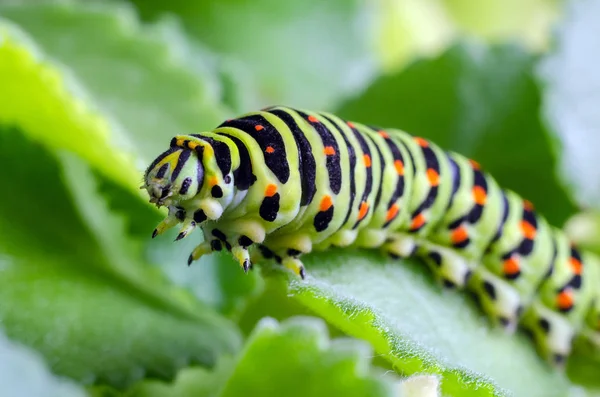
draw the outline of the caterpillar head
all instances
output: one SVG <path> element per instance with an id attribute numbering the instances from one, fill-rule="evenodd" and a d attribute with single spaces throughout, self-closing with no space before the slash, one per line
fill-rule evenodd
<path id="1" fill-rule="evenodd" d="M 170 148 L 158 156 L 151 164 L 145 172 L 144 181 L 142 188 L 146 189 L 150 197 L 150 202 L 155 204 L 159 207 L 164 205 L 166 206 L 177 205 L 182 202 L 192 199 L 199 191 L 204 179 L 204 170 L 200 153 L 196 151 L 175 146 Z"/>

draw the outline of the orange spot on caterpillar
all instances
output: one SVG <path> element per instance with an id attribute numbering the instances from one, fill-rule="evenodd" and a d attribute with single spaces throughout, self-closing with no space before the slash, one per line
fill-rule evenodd
<path id="1" fill-rule="evenodd" d="M 463 242 L 469 238 L 467 229 L 463 226 L 459 226 L 452 231 L 451 238 L 452 243 L 456 244 L 459 243 Z"/>
<path id="2" fill-rule="evenodd" d="M 573 306 L 574 302 L 573 294 L 571 290 L 572 289 L 565 289 L 557 295 L 556 299 L 556 303 L 559 309 L 563 311 L 567 311 L 568 310 Z"/>
<path id="3" fill-rule="evenodd" d="M 347 124 L 350 128 L 355 128 L 355 125 L 351 122 L 348 121 Z"/>
<path id="4" fill-rule="evenodd" d="M 467 160 L 469 161 L 473 169 L 478 170 L 482 169 L 481 168 L 480 164 L 476 161 L 472 159 Z"/>
<path id="5" fill-rule="evenodd" d="M 431 168 L 428 168 L 426 174 L 427 172 L 427 177 L 429 182 L 431 186 L 435 187 L 439 185 L 439 174 L 435 169 Z"/>
<path id="6" fill-rule="evenodd" d="M 265 148 L 266 153 L 272 154 L 271 153 L 275 152 L 275 149 L 271 146 L 267 146 L 266 150 Z"/>
<path id="7" fill-rule="evenodd" d="M 413 137 L 414 141 L 420 146 L 424 148 L 426 148 L 429 146 L 429 142 L 423 138 L 419 137 Z"/>
<path id="8" fill-rule="evenodd" d="M 320 211 L 323 212 L 327 211 L 333 204 L 332 201 L 331 197 L 329 195 L 325 195 L 321 200 L 320 205 Z"/>
<path id="9" fill-rule="evenodd" d="M 514 275 L 520 272 L 520 266 L 519 261 L 518 259 L 514 257 L 510 257 L 503 262 L 503 273 L 506 275 Z"/>
<path id="10" fill-rule="evenodd" d="M 487 200 L 487 194 L 486 190 L 482 187 L 477 185 L 478 186 L 474 186 L 472 192 L 475 203 L 482 206 L 486 204 Z"/>
<path id="11" fill-rule="evenodd" d="M 411 230 L 415 230 L 421 227 L 425 224 L 426 220 L 424 215 L 421 212 L 412 219 L 412 222 L 410 228 Z"/>
<path id="12" fill-rule="evenodd" d="M 257 125 L 254 127 L 256 131 L 260 131 L 264 129 L 265 128 L 261 125 Z"/>
<path id="13" fill-rule="evenodd" d="M 573 257 L 571 257 L 569 261 L 570 261 L 570 265 L 573 272 L 577 275 L 581 275 L 583 268 L 583 264 L 577 259 Z"/>
<path id="14" fill-rule="evenodd" d="M 532 202 L 528 200 L 524 199 L 523 201 L 523 205 L 525 209 L 529 211 L 533 211 L 534 210 L 534 206 Z"/>
<path id="15" fill-rule="evenodd" d="M 316 123 L 318 122 L 318 120 L 315 116 L 311 115 L 310 114 L 307 118 L 309 122 Z"/>
<path id="16" fill-rule="evenodd" d="M 400 160 L 395 160 L 394 162 L 394 166 L 398 175 L 404 175 L 404 165 L 402 161 Z"/>
<path id="17" fill-rule="evenodd" d="M 336 154 L 334 147 L 330 146 L 326 146 L 324 149 L 324 154 L 330 156 L 332 156 Z"/>
<path id="18" fill-rule="evenodd" d="M 387 214 L 386 215 L 386 221 L 388 222 L 395 218 L 399 211 L 399 209 L 398 205 L 394 203 L 388 210 Z"/>
<path id="19" fill-rule="evenodd" d="M 389 134 L 386 132 L 382 130 L 381 130 L 379 131 L 378 132 L 378 133 L 381 137 L 385 139 L 389 139 Z"/>
<path id="20" fill-rule="evenodd" d="M 181 139 L 181 138 L 176 141 L 176 146 L 178 146 L 182 147 L 184 142 L 184 139 Z"/>
<path id="21" fill-rule="evenodd" d="M 189 149 L 193 150 L 200 145 L 199 143 L 195 142 L 189 142 L 188 147 Z"/>
<path id="22" fill-rule="evenodd" d="M 535 239 L 537 231 L 535 227 L 530 223 L 526 221 L 522 220 L 520 224 L 521 230 L 525 238 L 532 240 Z"/>
<path id="23" fill-rule="evenodd" d="M 366 215 L 368 211 L 369 206 L 368 203 L 363 201 L 360 206 L 359 210 L 358 219 L 359 220 L 363 219 Z"/>
<path id="24" fill-rule="evenodd" d="M 275 184 L 268 184 L 265 190 L 265 195 L 266 197 L 270 197 L 274 196 L 277 192 L 277 185 Z"/>
<path id="25" fill-rule="evenodd" d="M 214 186 L 218 184 L 218 178 L 215 176 L 214 176 L 209 179 L 209 186 Z"/>
<path id="26" fill-rule="evenodd" d="M 365 167 L 370 168 L 371 166 L 371 159 L 370 155 L 366 154 L 364 154 L 363 159 Z"/>

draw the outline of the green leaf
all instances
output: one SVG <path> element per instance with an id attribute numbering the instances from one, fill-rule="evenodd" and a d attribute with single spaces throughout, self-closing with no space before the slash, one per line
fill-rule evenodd
<path id="1" fill-rule="evenodd" d="M 324 323 L 319 319 L 299 318 L 290 319 L 281 324 L 272 319 L 267 318 L 260 322 L 250 337 L 238 361 L 234 371 L 219 396 L 224 397 L 245 395 L 284 396 L 389 396 L 394 395 L 392 381 L 371 372 L 369 363 L 372 353 L 367 345 L 355 340 L 343 339 L 329 341 Z"/>
<path id="2" fill-rule="evenodd" d="M 504 1 L 482 0 L 475 2 L 467 0 L 398 0 L 375 2 L 378 6 L 377 18 L 374 29 L 376 34 L 377 52 L 387 72 L 397 71 L 417 57 L 436 54 L 444 50 L 456 40 L 466 36 L 472 36 L 491 42 L 517 41 L 536 51 L 546 47 L 549 41 L 550 30 L 558 18 L 559 12 L 558 2 L 553 0 L 508 0 Z M 514 12 L 518 7 L 519 13 Z"/>
<path id="3" fill-rule="evenodd" d="M 49 397 L 82 397 L 86 396 L 85 391 L 70 381 L 53 376 L 48 370 L 45 364 L 38 354 L 26 348 L 8 340 L 4 334 L 0 333 L 0 384 L 2 384 L 2 394 L 8 396 Z"/>
<path id="4" fill-rule="evenodd" d="M 239 333 L 234 325 L 191 298 L 187 293 L 165 282 L 156 271 L 137 260 L 135 244 L 128 240 L 118 217 L 109 212 L 96 190 L 93 175 L 82 161 L 69 154 L 61 153 L 58 162 L 38 144 L 24 138 L 18 130 L 3 128 L 0 132 L 0 163 L 15 164 L 4 176 L 3 183 L 20 194 L 3 194 L 0 209 L 0 254 L 3 259 L 0 275 L 0 318 L 8 336 L 36 349 L 45 357 L 52 371 L 74 378 L 84 383 L 104 382 L 121 388 L 146 375 L 169 378 L 182 366 L 191 361 L 211 367 L 220 355 L 234 353 L 240 345 Z"/>
<path id="5" fill-rule="evenodd" d="M 559 16 L 559 2 L 554 0 L 482 0 L 475 2 L 468 0 L 397 0 L 376 2 L 379 8 L 375 31 L 377 38 L 377 51 L 387 71 L 392 72 L 397 71 L 418 56 L 433 55 L 443 51 L 456 40 L 466 36 L 471 36 L 483 39 L 489 42 L 519 42 L 536 51 L 548 46 L 550 30 Z M 519 13 L 514 12 L 518 7 Z"/>
<path id="6" fill-rule="evenodd" d="M 444 8 L 443 2 L 427 0 L 416 1 L 408 0 L 401 0 L 397 1 L 377 1 L 378 7 L 377 20 L 374 28 L 377 39 L 376 44 L 377 53 L 382 62 L 385 71 L 391 73 L 404 67 L 416 57 L 436 53 L 443 50 L 453 39 L 456 34 L 456 26 Z"/>
<path id="7" fill-rule="evenodd" d="M 124 186 L 134 189 L 132 182 L 139 180 L 139 176 L 133 164 L 133 159 L 115 148 L 115 142 L 111 142 L 111 134 L 109 122 L 99 115 L 99 111 L 89 100 L 88 96 L 80 85 L 66 73 L 64 69 L 45 55 L 20 28 L 0 18 L 0 84 L 2 91 L 0 98 L 0 124 L 18 125 L 29 136 L 50 148 L 63 148 L 78 154 L 96 166 L 98 170 Z"/>
<path id="8" fill-rule="evenodd" d="M 245 308 L 237 322 L 242 331 L 246 334 L 250 334 L 254 329 L 255 325 L 264 317 L 269 317 L 279 321 L 284 320 L 293 316 L 309 316 L 315 314 L 310 309 L 295 300 L 289 299 L 287 283 L 274 282 L 269 276 L 264 279 L 264 286 L 256 298 L 251 300 Z M 329 329 L 331 335 L 335 337 L 343 335 L 337 328 L 331 327 Z M 265 273 L 266 268 L 262 265 L 260 273 Z"/>
<path id="9" fill-rule="evenodd" d="M 600 380 L 598 377 L 598 369 L 600 366 L 600 349 L 598 349 L 597 335 L 594 340 L 588 336 L 592 335 L 580 334 L 575 340 L 573 346 L 573 354 L 569 361 L 567 369 L 567 373 L 570 379 L 577 384 L 586 386 L 586 390 L 591 395 L 597 396 L 600 395 Z"/>
<path id="10" fill-rule="evenodd" d="M 562 149 L 560 164 L 561 176 L 570 187 L 571 195 L 583 206 L 600 209 L 600 186 L 597 182 L 600 178 L 600 163 L 598 155 L 600 148 L 600 114 L 598 110 L 600 103 L 600 74 L 595 66 L 600 58 L 597 45 L 593 37 L 597 37 L 600 32 L 600 27 L 597 22 L 597 17 L 600 12 L 600 2 L 594 0 L 582 2 L 574 1 L 567 2 L 566 13 L 564 20 L 557 31 L 553 48 L 550 54 L 545 57 L 539 69 L 540 78 L 544 84 L 543 107 L 545 118 L 552 130 L 560 141 Z"/>
<path id="11" fill-rule="evenodd" d="M 381 369 L 370 365 L 371 349 L 363 342 L 346 338 L 329 339 L 323 320 L 307 317 L 296 317 L 279 324 L 271 318 L 263 318 L 253 331 L 246 347 L 237 360 L 221 360 L 213 371 L 196 368 L 187 368 L 179 372 L 176 381 L 170 384 L 161 381 L 147 380 L 138 383 L 124 394 L 129 397 L 166 397 L 252 395 L 321 396 L 335 395 L 364 396 L 388 395 L 408 397 L 429 397 L 438 396 L 438 379 L 431 376 L 416 376 L 400 381 L 394 375 L 381 373 Z M 107 395 L 96 392 L 98 397 Z"/>
<path id="12" fill-rule="evenodd" d="M 49 90 L 47 81 L 33 75 L 23 75 L 17 66 L 1 74 L 10 83 L 8 94 L 3 96 L 19 112 L 20 118 L 0 115 L 0 119 L 20 123 L 28 134 L 40 131 L 37 135 L 43 142 L 55 139 L 55 146 L 73 150 L 99 169 L 109 168 L 115 172 L 106 175 L 137 189 L 143 168 L 158 154 L 164 150 L 172 136 L 216 127 L 225 117 L 226 110 L 219 102 L 218 82 L 208 66 L 210 59 L 190 58 L 186 41 L 174 23 L 141 26 L 132 10 L 124 4 L 85 2 L 43 2 L 34 4 L 25 2 L 0 5 L 0 15 L 17 23 L 33 38 L 41 50 L 36 50 L 37 58 L 31 60 L 32 45 L 21 48 L 22 68 L 52 69 L 56 85 L 63 84 L 66 76 L 77 83 L 73 91 L 85 91 L 86 95 L 70 106 L 82 113 L 81 107 L 94 109 L 95 120 L 89 115 L 78 115 L 83 126 L 63 125 L 74 116 L 64 117 L 54 112 L 56 104 L 44 103 L 45 99 L 27 103 L 30 97 Z M 26 119 L 25 115 L 40 113 L 40 102 L 54 111 L 46 117 L 54 117 L 58 126 L 40 121 L 34 125 Z M 65 102 L 67 94 L 61 92 L 59 99 Z M 130 163 L 124 163 L 122 157 L 130 159 Z M 24 101 L 14 103 L 15 97 Z"/>
<path id="13" fill-rule="evenodd" d="M 137 384 L 124 394 L 128 397 L 187 397 L 191 396 L 198 397 L 215 397 L 233 370 L 234 366 L 233 360 L 221 360 L 215 368 L 211 371 L 201 368 L 185 368 L 179 372 L 174 382 L 169 384 L 158 380 L 146 380 Z"/>
<path id="14" fill-rule="evenodd" d="M 446 0 L 442 2 L 445 8 L 463 34 L 477 35 L 491 41 L 504 41 L 517 39 L 531 47 L 537 48 L 546 46 L 549 40 L 550 30 L 558 18 L 560 9 L 560 1 L 550 0 L 507 0 L 500 2 L 493 0 L 481 0 L 475 3 L 468 0 Z M 520 12 L 515 12 L 516 8 Z"/>
<path id="15" fill-rule="evenodd" d="M 123 4 L 41 2 L 36 4 L 16 3 L 0 5 L 0 15 L 16 22 L 33 36 L 41 48 L 63 66 L 54 68 L 57 74 L 68 75 L 89 92 L 77 106 L 89 105 L 101 110 L 102 138 L 89 136 L 95 131 L 88 123 L 80 130 L 64 123 L 74 117 L 56 118 L 60 126 L 55 129 L 45 121 L 39 125 L 39 135 L 33 135 L 43 143 L 50 139 L 62 139 L 52 147 L 69 149 L 79 154 L 91 165 L 104 172 L 96 176 L 112 211 L 120 212 L 127 220 L 127 232 L 142 244 L 148 244 L 149 235 L 161 218 L 155 208 L 148 205 L 145 192 L 140 195 L 137 189 L 144 169 L 154 156 L 166 148 L 171 137 L 176 134 L 212 128 L 225 118 L 225 108 L 218 103 L 218 82 L 206 64 L 210 59 L 190 59 L 185 39 L 174 22 L 142 26 L 131 9 Z M 174 244 L 163 237 L 147 247 L 149 261 L 160 265 L 172 281 L 189 288 L 197 297 L 232 317 L 243 308 L 246 298 L 261 285 L 256 276 L 248 278 L 207 258 L 189 270 L 185 264 L 194 239 L 189 239 L 187 248 L 182 249 L 182 244 Z M 24 118 L 10 119 L 13 124 L 31 126 L 25 115 L 41 113 L 39 103 L 18 103 Z M 19 71 L 13 68 L 4 75 L 13 82 Z M 32 89 L 36 96 L 48 88 L 41 84 Z M 34 47 L 26 44 L 23 48 L 24 56 Z M 48 104 L 48 108 L 60 108 L 61 104 Z M 135 163 L 120 161 L 125 155 Z M 92 156 L 83 150 L 94 149 Z M 115 254 L 115 264 L 121 255 Z M 128 253 L 125 246 L 120 253 Z M 14 85 L 15 91 L 23 86 Z M 88 222 L 94 218 L 86 215 Z M 33 77 L 28 75 L 27 84 Z M 137 252 L 145 248 L 137 247 Z"/>
<path id="16" fill-rule="evenodd" d="M 558 166 L 553 142 L 540 121 L 540 91 L 532 73 L 536 59 L 517 47 L 505 45 L 488 48 L 474 42 L 466 42 L 454 46 L 438 58 L 416 62 L 401 73 L 384 77 L 375 82 L 365 93 L 342 106 L 339 113 L 346 118 L 387 128 L 400 128 L 412 134 L 429 138 L 443 148 L 469 156 L 482 164 L 483 168 L 494 176 L 503 187 L 511 189 L 533 202 L 539 211 L 547 217 L 551 223 L 560 226 L 575 210 L 573 203 L 555 174 Z"/>
<path id="17" fill-rule="evenodd" d="M 249 2 L 237 0 L 194 2 L 184 0 L 164 1 L 142 1 L 134 0 L 144 20 L 155 20 L 166 13 L 173 14 L 180 18 L 187 32 L 199 42 L 226 57 L 242 88 L 241 110 L 246 111 L 277 103 L 316 108 L 329 108 L 341 98 L 361 87 L 372 74 L 376 65 L 371 39 L 371 30 L 374 8 L 357 0 L 332 0 L 324 2 L 319 0 L 291 1 L 264 0 Z"/>
<path id="18" fill-rule="evenodd" d="M 570 384 L 536 354 L 535 347 L 523 334 L 509 335 L 489 322 L 464 292 L 448 291 L 439 286 L 422 263 L 415 261 L 392 261 L 380 255 L 362 250 L 344 250 L 338 249 L 323 253 L 314 253 L 306 257 L 308 276 L 306 281 L 293 280 L 290 285 L 288 295 L 349 335 L 369 341 L 379 355 L 390 362 L 396 370 L 403 374 L 431 373 L 441 375 L 441 391 L 446 396 L 478 396 L 505 395 L 505 390 L 516 395 L 539 396 L 557 396 L 566 394 Z M 271 282 L 286 282 L 276 278 Z"/>

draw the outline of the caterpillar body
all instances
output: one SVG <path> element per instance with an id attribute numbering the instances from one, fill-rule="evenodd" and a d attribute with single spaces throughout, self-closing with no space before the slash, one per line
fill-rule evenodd
<path id="1" fill-rule="evenodd" d="M 393 129 L 383 129 L 346 121 L 332 114 L 297 110 L 286 107 L 272 107 L 226 121 L 210 132 L 175 136 L 166 151 L 158 156 L 146 170 L 144 188 L 148 191 L 152 204 L 168 207 L 169 214 L 154 230 L 153 237 L 178 224 L 182 225 L 177 241 L 199 226 L 206 239 L 191 252 L 188 264 L 213 251 L 228 250 L 246 271 L 260 259 L 273 259 L 304 279 L 305 273 L 300 257 L 304 254 L 334 246 L 353 246 L 380 250 L 395 258 L 418 256 L 446 287 L 469 288 L 477 296 L 481 307 L 493 321 L 512 332 L 519 324 L 531 333 L 541 356 L 561 366 L 570 353 L 573 338 L 581 331 L 600 341 L 600 265 L 595 256 L 578 250 L 559 229 L 553 227 L 536 212 L 532 204 L 511 191 L 502 189 L 477 163 L 458 154 L 444 151 L 430 141 Z"/>

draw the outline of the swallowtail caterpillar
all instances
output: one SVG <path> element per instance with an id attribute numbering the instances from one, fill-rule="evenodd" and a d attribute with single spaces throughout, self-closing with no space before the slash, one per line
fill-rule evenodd
<path id="1" fill-rule="evenodd" d="M 302 278 L 306 275 L 301 256 L 314 250 L 325 250 L 332 246 L 378 249 L 395 258 L 414 256 L 421 258 L 446 287 L 467 288 L 475 293 L 485 314 L 510 332 L 520 325 L 532 334 L 541 355 L 553 363 L 562 364 L 570 354 L 573 337 L 584 330 L 600 341 L 600 266 L 597 258 L 573 246 L 563 232 L 552 226 L 536 212 L 532 204 L 512 191 L 504 190 L 475 162 L 455 153 L 446 152 L 433 143 L 398 130 L 376 128 L 343 120 L 332 114 L 304 111 L 283 107 L 274 107 L 226 121 L 212 131 L 174 137 L 168 149 L 154 160 L 145 173 L 145 187 L 155 205 L 168 207 L 168 215 L 153 232 L 155 236 L 181 223 L 178 239 L 186 237 L 198 226 L 206 239 L 191 252 L 188 264 L 213 251 L 228 250 L 246 272 L 261 259 L 273 259 Z"/>

